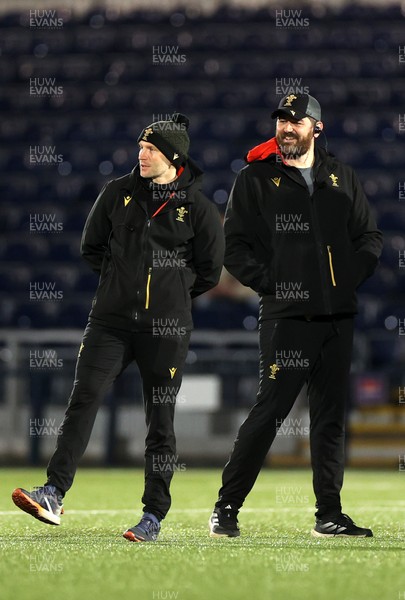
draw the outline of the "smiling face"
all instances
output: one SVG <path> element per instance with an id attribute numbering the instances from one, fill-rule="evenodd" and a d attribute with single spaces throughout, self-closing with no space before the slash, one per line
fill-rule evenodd
<path id="1" fill-rule="evenodd" d="M 280 116 L 277 118 L 276 131 L 276 140 L 284 157 L 292 158 L 297 158 L 309 152 L 314 147 L 314 132 L 313 134 L 314 123 L 310 118 L 306 117 L 300 120 L 295 120 L 285 116 Z"/>
<path id="2" fill-rule="evenodd" d="M 139 141 L 139 152 L 138 156 L 141 176 L 145 178 L 150 178 L 161 183 L 171 180 L 176 176 L 176 170 L 174 166 L 163 154 L 157 147 L 150 143 L 143 141 Z"/>

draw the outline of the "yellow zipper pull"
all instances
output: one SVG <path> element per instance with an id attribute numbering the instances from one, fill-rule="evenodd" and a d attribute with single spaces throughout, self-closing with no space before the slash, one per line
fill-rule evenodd
<path id="1" fill-rule="evenodd" d="M 336 283 L 334 273 L 332 258 L 332 254 L 331 247 L 329 244 L 327 247 L 329 260 L 330 274 L 331 274 L 332 284 L 335 288 L 336 287 Z"/>
<path id="2" fill-rule="evenodd" d="M 147 282 L 146 287 L 146 292 L 145 309 L 149 309 L 150 293 L 150 284 L 152 273 L 152 267 L 149 267 L 148 272 Z"/>

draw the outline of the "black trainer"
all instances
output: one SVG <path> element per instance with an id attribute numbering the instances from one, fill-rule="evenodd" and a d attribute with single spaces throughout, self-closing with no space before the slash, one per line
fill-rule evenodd
<path id="1" fill-rule="evenodd" d="M 352 519 L 347 515 L 342 513 L 339 515 L 334 517 L 321 519 L 317 519 L 314 528 L 311 532 L 312 536 L 317 537 L 373 537 L 373 533 L 371 529 L 363 528 L 356 526 Z"/>
<path id="2" fill-rule="evenodd" d="M 236 537 L 240 536 L 240 531 L 239 529 L 237 515 L 239 511 L 229 504 L 223 508 L 219 508 L 215 507 L 208 523 L 210 531 L 210 537 Z"/>

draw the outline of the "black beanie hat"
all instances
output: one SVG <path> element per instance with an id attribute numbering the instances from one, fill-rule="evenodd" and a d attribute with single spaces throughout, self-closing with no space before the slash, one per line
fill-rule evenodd
<path id="1" fill-rule="evenodd" d="M 187 131 L 189 124 L 189 119 L 184 115 L 180 113 L 174 113 L 169 121 L 157 121 L 147 126 L 141 133 L 137 141 L 145 141 L 155 145 L 174 166 L 179 167 L 183 164 L 188 157 L 188 153 L 190 141 Z"/>

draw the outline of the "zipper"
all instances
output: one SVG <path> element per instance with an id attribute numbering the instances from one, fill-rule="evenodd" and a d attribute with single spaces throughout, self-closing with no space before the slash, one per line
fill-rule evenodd
<path id="1" fill-rule="evenodd" d="M 314 203 L 313 196 L 311 197 L 308 192 L 310 209 L 315 240 L 319 251 L 318 253 L 318 257 L 321 279 L 322 294 L 324 301 L 327 314 L 332 314 L 331 302 L 328 281 L 327 269 L 325 267 L 325 258 L 324 247 L 321 241 L 321 232 L 318 217 Z"/>
<path id="2" fill-rule="evenodd" d="M 140 260 L 135 280 L 138 281 L 143 279 L 143 267 L 146 254 L 147 238 L 148 238 L 151 224 L 150 218 L 147 218 L 145 222 L 144 227 L 142 233 L 141 252 L 142 260 Z M 137 321 L 139 316 L 139 310 L 141 302 L 140 297 L 140 291 L 139 288 L 136 292 L 137 299 L 135 303 L 136 307 L 132 314 L 133 320 Z M 150 271 L 152 270 L 150 267 Z M 133 231 L 133 229 L 130 230 Z"/>
<path id="3" fill-rule="evenodd" d="M 329 265 L 332 283 L 333 286 L 336 287 L 336 283 L 335 279 L 333 266 L 332 255 L 331 246 L 329 245 L 327 246 L 329 261 Z"/>
<path id="4" fill-rule="evenodd" d="M 152 273 L 152 267 L 149 267 L 148 270 L 148 274 L 146 286 L 146 292 L 145 309 L 149 309 L 150 295 L 150 285 Z"/>
<path id="5" fill-rule="evenodd" d="M 142 252 L 142 260 L 140 261 L 138 274 L 142 271 L 142 263 L 144 265 L 147 254 L 147 247 L 148 239 L 150 234 L 150 230 L 152 219 L 154 219 L 168 203 L 175 194 L 175 192 L 172 192 L 169 197 L 154 213 L 150 218 L 146 212 L 147 219 L 144 227 L 141 254 Z M 145 310 L 149 310 L 150 298 L 150 285 L 152 274 L 152 267 L 148 267 L 148 273 L 146 287 Z M 132 318 L 137 322 L 139 315 L 138 310 L 133 312 Z M 138 299 L 139 297 L 139 289 L 137 292 Z M 146 211 L 141 207 L 144 213 Z M 138 305 L 139 299 L 137 303 Z"/>
<path id="6" fill-rule="evenodd" d="M 168 203 L 175 194 L 175 192 L 172 192 L 169 197 L 153 214 L 150 218 L 147 218 L 146 227 L 142 247 L 142 261 L 144 264 L 147 254 L 147 244 L 150 233 L 151 222 L 160 212 Z M 145 310 L 149 310 L 150 298 L 150 286 L 152 274 L 152 267 L 148 267 L 147 283 L 146 284 Z M 136 313 L 135 321 L 138 317 L 138 313 Z"/>

